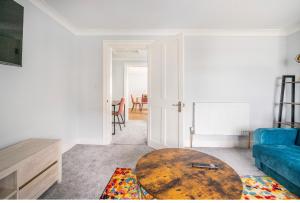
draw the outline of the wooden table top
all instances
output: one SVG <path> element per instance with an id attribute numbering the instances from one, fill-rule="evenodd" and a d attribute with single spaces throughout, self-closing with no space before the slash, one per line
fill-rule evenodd
<path id="1" fill-rule="evenodd" d="M 136 174 L 139 184 L 150 194 L 157 199 L 194 199 L 205 200 L 216 199 L 229 200 L 240 199 L 242 194 L 243 188 L 241 180 L 238 174 L 228 165 L 224 162 L 212 156 L 197 151 L 186 149 L 161 149 L 149 153 L 140 158 L 136 166 Z M 193 162 L 212 163 L 218 164 L 221 169 L 215 170 L 192 168 L 191 166 Z"/>

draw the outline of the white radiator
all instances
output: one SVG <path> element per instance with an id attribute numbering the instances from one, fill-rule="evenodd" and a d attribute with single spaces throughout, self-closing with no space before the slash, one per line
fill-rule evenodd
<path id="1" fill-rule="evenodd" d="M 206 102 L 197 102 L 193 104 L 193 138 L 192 142 L 195 141 L 193 145 L 204 147 L 204 146 L 211 147 L 233 147 L 238 145 L 238 136 L 241 135 L 242 131 L 246 131 L 249 130 L 250 116 L 250 108 L 248 103 L 240 103 Z"/>

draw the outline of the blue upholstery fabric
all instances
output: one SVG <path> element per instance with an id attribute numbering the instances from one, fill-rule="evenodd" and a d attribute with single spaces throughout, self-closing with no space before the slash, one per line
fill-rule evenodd
<path id="1" fill-rule="evenodd" d="M 288 180 L 296 185 L 300 185 L 300 146 L 272 145 L 255 145 L 253 148 L 253 154 L 255 158 L 268 167 L 272 169 L 283 176 Z"/>
<path id="2" fill-rule="evenodd" d="M 289 190 L 291 192 L 300 196 L 300 187 L 299 187 L 296 185 L 287 180 L 286 178 L 280 175 L 276 172 L 265 165 L 256 160 L 256 166 L 258 163 L 258 168 L 263 171 L 267 175 L 274 178 L 275 179 L 280 183 L 285 186 L 285 188 Z"/>
<path id="3" fill-rule="evenodd" d="M 292 192 L 299 196 L 300 196 L 300 146 L 295 144 L 299 141 L 299 130 L 295 129 L 280 129 L 276 128 L 272 129 L 259 129 L 254 132 L 254 137 L 253 156 L 255 159 L 255 163 L 258 168 L 263 171 L 267 174 L 274 178 Z"/>
<path id="4" fill-rule="evenodd" d="M 295 145 L 296 138 L 297 134 L 297 130 L 295 129 L 289 128 L 291 129 L 275 128 L 263 128 L 265 129 L 260 128 L 262 129 L 257 129 L 254 133 L 254 144 L 262 144 L 281 145 Z"/>
<path id="5" fill-rule="evenodd" d="M 296 143 L 294 143 L 298 146 L 300 146 L 300 129 L 298 129 L 298 135 L 297 133 Z"/>

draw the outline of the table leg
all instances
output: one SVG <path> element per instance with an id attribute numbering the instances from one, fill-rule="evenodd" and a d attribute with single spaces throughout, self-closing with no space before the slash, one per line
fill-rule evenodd
<path id="1" fill-rule="evenodd" d="M 116 124 L 115 120 L 115 116 L 114 114 L 113 125 L 113 135 L 115 135 L 115 122 Z M 113 111 L 115 114 L 115 104 L 113 107 Z"/>
<path id="2" fill-rule="evenodd" d="M 249 131 L 248 134 L 248 149 L 252 148 L 251 147 L 251 131 Z"/>
<path id="3" fill-rule="evenodd" d="M 126 105 L 124 103 L 124 127 L 126 127 L 126 123 L 125 125 L 126 119 Z"/>

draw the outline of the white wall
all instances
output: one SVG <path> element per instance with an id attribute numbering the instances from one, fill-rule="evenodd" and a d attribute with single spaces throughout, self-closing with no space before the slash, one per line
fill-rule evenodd
<path id="1" fill-rule="evenodd" d="M 73 35 L 32 5 L 25 0 L 18 1 L 25 7 L 23 49 L 23 68 L 1 65 L 0 66 L 0 148 L 24 139 L 32 137 L 53 138 L 62 138 L 65 144 L 71 143 L 77 133 L 77 114 L 78 96 L 75 89 L 77 84 L 76 78 L 73 76 L 77 75 L 75 39 Z"/>
<path id="2" fill-rule="evenodd" d="M 79 73 L 77 77 L 77 81 L 76 88 L 78 92 L 78 98 L 76 102 L 78 103 L 78 113 L 77 126 L 78 132 L 75 141 L 76 143 L 89 144 L 101 144 L 102 136 L 102 78 L 102 42 L 99 38 L 95 37 L 76 37 L 77 47 L 75 48 L 79 51 L 77 57 L 79 59 L 78 63 L 79 69 Z"/>
<path id="3" fill-rule="evenodd" d="M 130 98 L 132 94 L 135 98 L 137 97 L 141 97 L 143 93 L 144 94 L 147 94 L 148 75 L 148 71 L 147 67 L 129 67 L 128 70 L 127 75 L 128 73 L 128 98 Z"/>
<path id="4" fill-rule="evenodd" d="M 192 101 L 219 101 L 248 102 L 250 105 L 250 126 L 252 130 L 259 127 L 271 127 L 273 120 L 273 109 L 275 86 L 275 79 L 285 71 L 286 39 L 282 37 L 221 37 L 187 36 L 185 39 L 185 99 L 186 106 L 185 111 L 185 146 L 189 146 L 189 128 L 192 124 Z M 101 82 L 101 77 L 95 76 L 95 72 L 101 70 L 102 63 L 101 58 L 97 59 L 94 50 L 102 49 L 102 40 L 106 40 L 121 39 L 125 40 L 134 39 L 155 39 L 159 37 L 107 37 L 79 37 L 80 44 L 85 47 L 83 54 L 88 61 L 99 61 L 83 69 L 81 75 L 84 75 L 86 79 L 84 86 L 93 86 L 97 79 Z M 101 136 L 101 118 L 96 116 L 97 114 L 96 107 L 101 99 L 102 86 L 96 85 L 90 94 L 100 94 L 96 99 L 91 99 L 86 101 L 86 106 L 94 106 L 89 110 L 94 114 L 85 121 L 90 124 L 88 128 L 82 126 L 83 129 L 90 129 L 87 134 L 91 137 Z M 96 54 L 102 54 L 101 51 Z"/>
<path id="5" fill-rule="evenodd" d="M 99 37 L 84 37 L 74 36 L 25 0 L 20 0 L 25 7 L 23 62 L 23 69 L 0 65 L 0 134 L 1 140 L 0 147 L 31 137 L 60 138 L 66 143 L 81 143 L 100 144 L 102 136 L 102 49 L 102 40 L 129 39 L 139 40 L 156 39 L 160 37 L 115 37 L 111 36 Z M 285 66 L 286 51 L 288 50 L 288 63 L 299 48 L 299 33 L 286 38 L 276 37 L 219 37 L 189 36 L 185 37 L 185 120 L 185 145 L 189 146 L 189 129 L 191 125 L 192 113 L 192 101 L 227 101 L 248 102 L 250 106 L 250 124 L 252 129 L 260 127 L 271 127 L 273 119 L 273 107 L 275 87 L 275 78 L 290 70 L 297 70 L 298 64 Z"/>
<path id="6" fill-rule="evenodd" d="M 286 68 L 286 73 L 291 74 L 295 74 L 299 76 L 300 72 L 300 64 L 295 61 L 295 57 L 299 54 L 300 54 L 300 31 L 286 37 L 288 38 L 287 39 L 287 49 Z M 300 80 L 300 79 L 298 76 L 298 80 Z"/>
<path id="7" fill-rule="evenodd" d="M 126 65 L 126 64 L 131 65 L 138 66 L 142 66 L 148 62 L 141 60 L 136 61 L 128 60 L 113 60 L 112 65 L 112 99 L 114 100 L 118 100 L 122 97 L 124 96 L 124 69 Z M 137 85 L 140 85 L 140 80 L 138 80 L 136 81 Z M 128 82 L 132 82 L 134 81 L 128 80 Z M 144 86 L 144 84 L 142 81 L 142 85 Z M 137 78 L 133 78 L 134 80 Z"/>
<path id="8" fill-rule="evenodd" d="M 124 61 L 117 61 L 113 60 L 112 65 L 112 99 L 115 100 L 120 100 L 124 95 L 124 65 L 125 67 Z"/>
<path id="9" fill-rule="evenodd" d="M 78 52 L 76 56 L 77 56 L 79 69 L 77 79 L 76 88 L 78 91 L 78 98 L 76 102 L 78 105 L 78 115 L 76 129 L 77 127 L 77 134 L 74 139 L 75 143 L 90 144 L 101 144 L 102 138 L 102 107 L 103 103 L 102 94 L 102 73 L 102 48 L 103 40 L 114 40 L 123 39 L 127 40 L 136 39 L 152 39 L 149 37 L 142 38 L 138 37 L 125 37 L 105 36 L 101 37 L 95 36 L 91 37 L 79 36 L 75 36 L 76 44 Z"/>
<path id="10" fill-rule="evenodd" d="M 201 102 L 245 102 L 250 104 L 250 128 L 255 129 L 261 127 L 272 127 L 273 117 L 273 109 L 275 82 L 277 76 L 280 76 L 284 62 L 286 50 L 286 43 L 284 38 L 276 37 L 195 37 L 185 37 L 185 81 L 186 125 L 185 144 L 189 146 L 189 131 L 188 127 L 192 126 L 192 102 L 196 101 Z M 194 146 L 201 146 L 201 140 L 206 139 L 205 137 L 195 136 Z M 215 138 L 217 144 L 219 138 Z"/>
<path id="11" fill-rule="evenodd" d="M 286 61 L 286 65 L 284 68 L 284 73 L 287 74 L 295 75 L 297 76 L 296 80 L 300 80 L 300 64 L 295 61 L 296 56 L 300 53 L 300 31 L 299 31 L 287 37 L 287 50 Z M 290 119 L 291 106 L 289 105 L 285 105 L 283 109 L 285 113 L 283 117 L 286 121 L 290 122 L 291 118 Z M 300 123 L 300 107 L 296 105 L 295 112 L 295 120 Z M 300 86 L 298 83 L 296 86 L 296 92 L 295 94 L 296 98 L 296 102 L 299 103 L 300 101 L 300 92 L 299 90 Z M 291 93 L 290 89 L 291 85 L 287 85 L 286 97 L 286 101 L 290 101 L 290 97 Z"/>

